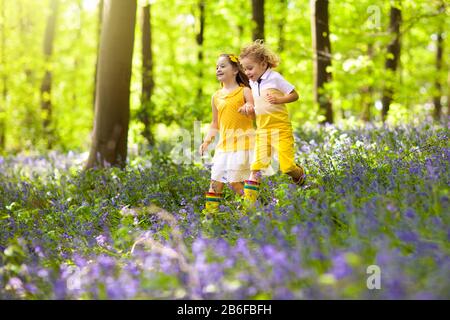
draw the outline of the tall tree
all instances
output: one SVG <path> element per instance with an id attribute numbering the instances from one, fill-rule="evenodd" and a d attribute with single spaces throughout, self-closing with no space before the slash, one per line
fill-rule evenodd
<path id="1" fill-rule="evenodd" d="M 384 122 L 389 112 L 390 104 L 392 103 L 394 91 L 395 74 L 397 69 L 401 51 L 400 28 L 402 20 L 402 16 L 400 7 L 400 0 L 397 5 L 393 0 L 391 0 L 389 32 L 392 38 L 389 44 L 388 44 L 386 57 L 385 66 L 387 78 L 383 89 L 382 104 L 382 119 Z"/>
<path id="2" fill-rule="evenodd" d="M 450 117 L 450 68 L 448 68 L 447 77 L 447 117 Z"/>
<path id="3" fill-rule="evenodd" d="M 52 79 L 51 60 L 52 56 L 57 14 L 59 1 L 57 0 L 50 0 L 50 13 L 47 20 L 44 42 L 44 54 L 46 65 L 44 78 L 43 78 L 40 89 L 41 93 L 41 107 L 43 115 L 43 128 L 45 137 L 47 140 L 47 146 L 50 150 L 54 142 L 53 131 L 51 128 L 52 116 L 52 106 L 51 95 Z"/>
<path id="4" fill-rule="evenodd" d="M 15 7 L 18 17 L 17 21 L 18 25 L 18 36 L 21 46 L 14 50 L 17 57 L 16 63 L 21 66 L 22 73 L 21 77 L 26 79 L 21 84 L 21 97 L 16 106 L 21 110 L 25 110 L 22 119 L 17 119 L 20 123 L 19 127 L 21 131 L 15 130 L 20 133 L 18 139 L 20 146 L 23 142 L 28 146 L 35 146 L 39 144 L 42 137 L 42 120 L 40 108 L 35 108 L 40 102 L 40 96 L 35 94 L 36 88 L 40 86 L 42 79 L 39 79 L 39 69 L 35 63 L 32 63 L 34 57 L 38 57 L 42 52 L 40 50 L 42 44 L 34 32 L 39 18 L 34 15 L 36 9 L 30 3 L 23 1 L 15 1 Z"/>
<path id="5" fill-rule="evenodd" d="M 79 18 L 79 24 L 77 30 L 75 34 L 76 38 L 75 38 L 77 42 L 82 42 L 83 34 L 84 15 L 83 4 L 83 0 L 78 0 L 77 3 Z M 83 57 L 79 55 L 81 54 L 77 54 L 74 56 L 73 67 L 75 72 L 73 72 L 73 84 L 75 88 L 78 88 L 78 76 L 76 71 L 80 69 L 81 62 Z M 73 108 L 76 109 L 79 104 L 78 97 L 78 90 L 73 90 L 72 93 L 72 98 Z"/>
<path id="6" fill-rule="evenodd" d="M 29 49 L 32 45 L 30 39 L 33 38 L 33 28 L 35 23 L 32 17 L 33 9 L 28 6 L 22 1 L 16 1 L 16 5 L 18 17 L 18 27 L 20 42 L 24 48 L 21 48 L 22 52 L 19 53 L 20 55 L 25 56 L 30 53 Z M 23 67 L 26 78 L 29 84 L 34 87 L 37 81 L 36 76 L 36 70 L 28 63 Z"/>
<path id="7" fill-rule="evenodd" d="M 314 90 L 315 100 L 319 105 L 321 112 L 325 114 L 325 120 L 321 122 L 333 123 L 333 114 L 331 98 L 325 91 L 325 85 L 332 81 L 332 72 L 327 68 L 331 66 L 331 51 L 329 25 L 328 0 L 310 0 L 311 14 L 312 41 L 314 58 Z"/>
<path id="8" fill-rule="evenodd" d="M 143 134 L 149 145 L 153 146 L 155 142 L 153 133 L 152 132 L 152 111 L 151 98 L 154 86 L 153 67 L 152 41 L 151 22 L 151 4 L 149 3 L 142 7 L 142 81 L 141 104 L 142 105 L 139 117 L 144 125 Z"/>
<path id="9" fill-rule="evenodd" d="M 362 119 L 367 122 L 371 121 L 371 108 L 374 102 L 373 99 L 374 90 L 372 82 L 373 80 L 373 67 L 369 64 L 367 71 L 367 77 L 368 81 L 361 89 L 362 107 L 363 105 Z M 369 42 L 367 46 L 367 55 L 369 60 L 373 60 L 374 55 L 373 52 L 373 48 L 374 46 L 372 42 Z"/>
<path id="10" fill-rule="evenodd" d="M 265 29 L 264 25 L 265 21 L 264 8 L 265 1 L 263 0 L 252 0 L 252 19 L 254 24 L 253 33 L 253 40 L 261 39 L 265 39 Z"/>
<path id="11" fill-rule="evenodd" d="M 127 155 L 127 143 L 130 108 L 130 86 L 135 24 L 137 4 L 135 0 L 106 0 L 104 4 L 103 26 L 101 31 L 100 48 L 98 64 L 97 89 L 94 125 L 91 149 L 85 168 L 113 166 L 125 167 Z"/>
<path id="12" fill-rule="evenodd" d="M 278 51 L 280 54 L 283 50 L 284 52 L 285 44 L 285 33 L 284 26 L 286 25 L 287 15 L 287 7 L 288 3 L 287 0 L 279 0 L 279 4 L 281 13 L 281 16 L 279 20 L 277 25 L 278 29 L 278 36 L 279 40 L 278 45 Z"/>
<path id="13" fill-rule="evenodd" d="M 98 67 L 98 62 L 100 42 L 101 30 L 102 26 L 103 14 L 104 0 L 100 0 L 98 4 L 98 8 L 97 29 L 97 57 L 95 65 L 94 83 L 93 96 L 93 107 L 95 112 L 95 103 L 97 86 L 96 81 L 97 81 Z"/>
<path id="14" fill-rule="evenodd" d="M 199 0 L 198 4 L 199 14 L 199 20 L 200 24 L 199 31 L 196 37 L 196 41 L 198 46 L 198 66 L 199 64 L 198 73 L 198 83 L 197 100 L 200 100 L 202 97 L 203 91 L 202 93 L 203 65 L 204 58 L 203 53 L 204 34 L 205 20 L 205 1 L 203 0 Z"/>
<path id="15" fill-rule="evenodd" d="M 436 42 L 436 64 L 435 87 L 435 91 L 433 96 L 434 110 L 433 117 L 434 115 L 435 120 L 440 120 L 442 112 L 442 106 L 441 102 L 442 92 L 442 84 L 441 86 L 443 59 L 444 44 L 443 37 L 443 21 L 439 21 L 439 27 Z M 440 13 L 445 13 L 445 5 L 443 1 L 442 1 L 438 9 Z"/>
<path id="16" fill-rule="evenodd" d="M 5 1 L 1 1 L 0 16 L 0 20 L 1 36 L 0 53 L 1 57 L 2 73 L 1 77 L 2 81 L 2 99 L 0 102 L 0 151 L 5 150 L 6 123 L 5 119 L 6 115 L 6 107 L 8 91 L 7 86 L 7 74 L 4 70 L 6 66 L 6 20 L 5 5 Z"/>
<path id="17" fill-rule="evenodd" d="M 437 35 L 436 46 L 437 47 L 436 52 L 436 67 L 435 84 L 434 82 L 435 88 L 435 92 L 433 96 L 434 110 L 433 116 L 436 120 L 440 120 L 442 111 L 442 106 L 441 102 L 442 92 L 441 77 L 442 73 L 443 51 L 443 38 L 442 34 L 444 33 L 440 29 Z"/>

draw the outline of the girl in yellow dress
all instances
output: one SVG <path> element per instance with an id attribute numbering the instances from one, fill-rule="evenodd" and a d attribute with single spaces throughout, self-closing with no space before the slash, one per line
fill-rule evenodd
<path id="1" fill-rule="evenodd" d="M 222 191 L 226 182 L 239 195 L 244 195 L 244 180 L 250 175 L 250 166 L 253 154 L 254 134 L 253 123 L 254 119 L 253 98 L 247 77 L 243 71 L 237 56 L 230 54 L 221 54 L 217 60 L 216 71 L 217 78 L 223 87 L 214 93 L 211 100 L 212 112 L 212 121 L 208 132 L 199 150 L 202 156 L 219 131 L 220 140 L 216 146 L 211 173 L 211 180 L 209 190 L 206 194 L 205 214 L 218 212 L 219 204 L 222 197 Z"/>
<path id="2" fill-rule="evenodd" d="M 285 104 L 296 101 L 299 97 L 293 85 L 288 82 L 277 72 L 271 69 L 278 66 L 279 62 L 278 57 L 265 46 L 262 40 L 256 40 L 255 42 L 245 47 L 240 54 L 241 63 L 245 73 L 248 77 L 254 99 L 254 108 L 256 116 L 256 125 L 255 158 L 251 165 L 251 172 L 249 179 L 245 181 L 245 200 L 253 204 L 258 196 L 262 173 L 271 163 L 273 151 L 277 151 L 281 173 L 285 173 L 292 177 L 293 182 L 299 185 L 303 185 L 306 177 L 304 169 L 295 163 L 294 137 L 290 120 Z"/>

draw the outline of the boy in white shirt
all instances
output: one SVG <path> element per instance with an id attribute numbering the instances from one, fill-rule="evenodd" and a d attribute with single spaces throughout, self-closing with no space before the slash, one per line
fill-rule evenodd
<path id="1" fill-rule="evenodd" d="M 293 131 L 285 103 L 295 102 L 299 97 L 293 85 L 288 82 L 277 72 L 273 70 L 279 63 L 279 58 L 264 45 L 262 40 L 257 40 L 252 44 L 245 46 L 240 55 L 240 60 L 246 74 L 250 81 L 254 102 L 257 126 L 255 144 L 255 157 L 251 167 L 252 172 L 244 187 L 244 198 L 250 203 L 254 203 L 259 193 L 262 172 L 270 166 L 272 155 L 272 148 L 278 151 L 280 170 L 292 177 L 294 183 L 302 186 L 305 182 L 306 174 L 303 168 L 295 163 L 295 155 Z"/>

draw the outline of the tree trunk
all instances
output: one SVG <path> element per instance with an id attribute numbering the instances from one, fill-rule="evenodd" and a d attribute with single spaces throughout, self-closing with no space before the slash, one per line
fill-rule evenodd
<path id="1" fill-rule="evenodd" d="M 331 64 L 331 48 L 329 34 L 329 25 L 328 0 L 311 0 L 310 4 L 311 10 L 311 19 L 312 37 L 314 60 L 314 89 L 315 101 L 320 105 L 321 112 L 325 114 L 325 120 L 321 122 L 333 123 L 333 114 L 331 98 L 329 94 L 325 92 L 325 85 L 332 81 L 332 73 L 327 69 Z"/>
<path id="2" fill-rule="evenodd" d="M 448 69 L 447 78 L 447 117 L 450 117 L 450 68 Z"/>
<path id="3" fill-rule="evenodd" d="M 76 38 L 75 36 L 76 41 L 81 42 L 83 41 L 83 36 L 84 28 L 83 30 L 84 22 L 84 17 L 83 0 L 78 0 L 77 2 L 79 18 L 79 25 L 76 32 Z M 78 75 L 77 70 L 79 70 L 82 63 L 83 53 L 74 55 L 73 68 L 74 72 L 73 73 L 73 88 L 78 88 Z M 78 94 L 78 90 L 72 90 L 72 96 L 73 110 L 75 110 L 79 107 Z"/>
<path id="4" fill-rule="evenodd" d="M 390 14 L 390 22 L 389 31 L 392 37 L 392 39 L 388 46 L 386 59 L 385 66 L 387 77 L 386 82 L 384 86 L 382 100 L 382 121 L 385 121 L 393 98 L 394 91 L 395 73 L 397 69 L 400 56 L 401 45 L 400 38 L 400 27 L 402 20 L 401 10 L 395 6 L 391 5 Z"/>
<path id="5" fill-rule="evenodd" d="M 202 89 L 203 69 L 203 63 L 204 59 L 203 54 L 204 32 L 205 20 L 205 2 L 204 0 L 200 0 L 198 4 L 198 6 L 200 13 L 199 19 L 200 25 L 199 33 L 197 35 L 196 40 L 198 47 L 198 66 L 199 64 L 198 73 L 198 82 L 197 99 L 199 102 L 202 98 L 203 93 Z"/>
<path id="6" fill-rule="evenodd" d="M 279 4 L 281 8 L 281 17 L 279 21 L 278 22 L 278 31 L 279 37 L 278 48 L 278 52 L 280 53 L 284 51 L 285 47 L 284 27 L 286 24 L 287 8 L 287 4 L 288 6 L 287 0 L 280 0 Z"/>
<path id="7" fill-rule="evenodd" d="M 1 37 L 2 37 L 1 44 L 1 51 L 0 53 L 1 57 L 2 73 L 2 99 L 0 102 L 0 151 L 5 150 L 6 142 L 6 106 L 8 94 L 8 78 L 7 74 L 5 70 L 6 62 L 6 21 L 5 2 L 6 1 L 2 0 L 1 4 L 0 21 L 1 22 L 0 26 L 2 30 Z"/>
<path id="8" fill-rule="evenodd" d="M 117 166 L 124 168 L 126 164 L 128 130 L 130 109 L 129 100 L 135 24 L 137 7 L 136 0 L 106 0 L 104 6 L 103 25 L 101 34 L 98 66 L 97 89 L 94 126 L 92 141 L 89 157 L 85 168 L 112 166 Z"/>
<path id="9" fill-rule="evenodd" d="M 46 63 L 46 68 L 44 77 L 42 81 L 40 90 L 41 92 L 41 107 L 43 115 L 43 127 L 45 138 L 47 138 L 47 148 L 52 148 L 54 140 L 53 134 L 53 130 L 51 129 L 52 115 L 51 89 L 52 83 L 52 73 L 51 68 L 47 67 L 51 64 L 51 55 L 52 57 L 54 39 L 57 13 L 59 1 L 57 0 L 51 0 L 50 5 L 50 14 L 47 21 L 44 42 L 44 55 Z"/>
<path id="10" fill-rule="evenodd" d="M 93 107 L 95 113 L 96 94 L 97 86 L 98 65 L 100 41 L 101 30 L 102 26 L 103 14 L 104 0 L 100 0 L 98 6 L 98 14 L 97 35 L 97 57 L 95 65 L 94 81 L 93 94 Z"/>
<path id="11" fill-rule="evenodd" d="M 373 96 L 374 92 L 373 85 L 369 83 L 363 87 L 361 96 L 363 97 L 362 106 L 363 104 L 363 110 L 362 117 L 363 121 L 368 122 L 372 121 L 371 120 L 371 107 L 372 107 L 374 103 Z M 369 60 L 373 60 L 373 45 L 372 43 L 368 43 L 367 49 L 367 53 Z M 371 66 L 368 67 L 367 77 L 370 81 L 373 77 L 373 71 Z"/>
<path id="12" fill-rule="evenodd" d="M 443 49 L 443 42 L 442 31 L 440 30 L 437 36 L 437 42 L 436 47 L 437 45 L 436 60 L 436 67 L 435 90 L 435 94 L 433 95 L 434 111 L 433 115 L 435 120 L 439 121 L 441 117 L 442 111 L 442 107 L 441 100 L 442 94 L 441 77 L 442 71 Z"/>
<path id="13" fill-rule="evenodd" d="M 149 145 L 153 146 L 155 143 L 152 131 L 152 111 L 151 98 L 154 86 L 153 71 L 152 39 L 151 24 L 151 5 L 147 4 L 142 9 L 142 80 L 141 105 L 140 119 L 144 125 L 143 134 Z"/>
<path id="14" fill-rule="evenodd" d="M 253 40 L 261 39 L 265 40 L 264 31 L 264 0 L 252 0 L 252 19 L 254 24 L 253 33 Z"/>
<path id="15" fill-rule="evenodd" d="M 30 41 L 32 25 L 34 25 L 29 21 L 31 20 L 30 13 L 30 9 L 24 9 L 24 5 L 22 1 L 16 1 L 19 19 L 20 41 L 22 45 L 26 48 L 30 46 Z M 26 76 L 27 80 L 30 85 L 34 86 L 36 82 L 35 75 L 35 70 L 31 69 L 28 63 L 24 68 L 24 72 Z M 25 54 L 24 52 L 20 54 Z"/>
<path id="16" fill-rule="evenodd" d="M 436 67 L 435 90 L 435 94 L 433 95 L 434 111 L 433 115 L 435 120 L 438 121 L 441 119 L 442 111 L 442 106 L 441 99 L 443 94 L 442 89 L 441 81 L 442 77 L 443 55 L 444 48 L 443 33 L 443 26 L 444 22 L 439 21 L 440 25 L 439 26 L 436 44 Z M 445 16 L 445 5 L 443 1 L 440 4 L 438 11 Z"/>
<path id="17" fill-rule="evenodd" d="M 5 1 L 1 1 L 1 14 L 0 18 L 1 26 L 0 24 L 1 30 L 1 65 L 3 66 L 2 71 L 2 99 L 0 102 L 0 151 L 3 151 L 5 149 L 6 125 L 6 107 L 8 91 L 7 86 L 7 74 L 4 69 L 6 65 L 6 20 L 5 5 Z"/>

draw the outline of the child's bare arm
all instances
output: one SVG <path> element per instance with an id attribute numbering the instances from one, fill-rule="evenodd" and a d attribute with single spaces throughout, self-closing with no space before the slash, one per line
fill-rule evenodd
<path id="1" fill-rule="evenodd" d="M 299 97 L 298 93 L 294 90 L 293 90 L 288 94 L 283 95 L 285 96 L 275 96 L 269 93 L 266 97 L 267 101 L 271 103 L 272 104 L 281 104 L 293 102 L 298 100 L 300 98 Z"/>
<path id="2" fill-rule="evenodd" d="M 251 117 L 253 120 L 255 117 L 254 106 L 254 102 L 252 93 L 250 88 L 245 87 L 244 90 L 244 95 L 245 105 L 240 108 L 239 108 L 238 112 L 246 115 Z"/>
<path id="3" fill-rule="evenodd" d="M 200 156 L 201 155 L 203 155 L 204 151 L 208 148 L 209 144 L 213 141 L 218 131 L 218 112 L 216 107 L 214 103 L 214 99 L 212 97 L 211 101 L 212 113 L 212 120 L 207 134 L 204 140 L 199 149 Z"/>

